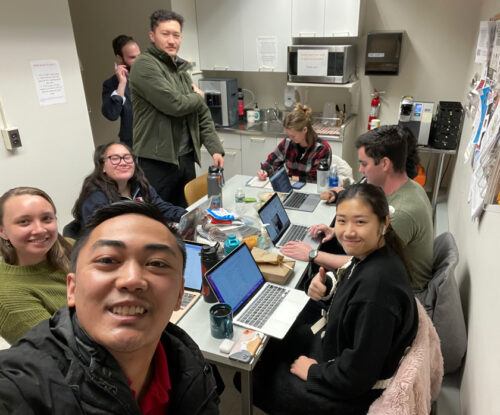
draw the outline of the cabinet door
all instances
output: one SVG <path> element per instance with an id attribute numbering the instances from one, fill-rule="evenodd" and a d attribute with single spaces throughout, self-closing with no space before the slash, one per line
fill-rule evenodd
<path id="1" fill-rule="evenodd" d="M 323 36 L 324 30 L 325 0 L 292 0 L 292 37 L 319 37 Z M 352 0 L 344 0 L 348 2 Z"/>
<path id="2" fill-rule="evenodd" d="M 224 165 L 224 173 L 225 181 L 236 175 L 241 174 L 241 167 L 242 157 L 241 155 L 242 153 L 240 149 L 234 149 L 230 148 L 225 150 Z"/>
<path id="3" fill-rule="evenodd" d="M 244 71 L 264 71 L 287 72 L 287 46 L 292 45 L 291 34 L 291 0 L 254 0 L 241 2 L 243 21 L 243 37 Z"/>
<path id="4" fill-rule="evenodd" d="M 247 175 L 255 176 L 260 167 L 260 163 L 265 161 L 269 153 L 271 153 L 276 147 L 276 137 L 264 137 L 260 136 L 256 137 L 250 136 L 245 136 L 241 135 L 242 145 L 242 174 Z"/>
<path id="5" fill-rule="evenodd" d="M 243 51 L 241 45 L 241 5 L 240 1 L 228 0 L 196 0 L 196 10 L 198 33 L 198 41 L 200 60 L 200 68 L 203 70 L 220 70 L 243 71 Z"/>
<path id="6" fill-rule="evenodd" d="M 347 36 L 358 36 L 360 9 L 360 0 L 326 0 L 325 9 L 324 37 Z"/>

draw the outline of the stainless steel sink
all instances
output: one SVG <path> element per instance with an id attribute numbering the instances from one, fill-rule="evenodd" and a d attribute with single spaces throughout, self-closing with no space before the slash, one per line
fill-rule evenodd
<path id="1" fill-rule="evenodd" d="M 274 120 L 272 121 L 266 121 L 256 122 L 255 124 L 247 126 L 247 130 L 252 131 L 257 131 L 265 133 L 282 133 L 283 131 L 283 125 L 280 121 Z"/>

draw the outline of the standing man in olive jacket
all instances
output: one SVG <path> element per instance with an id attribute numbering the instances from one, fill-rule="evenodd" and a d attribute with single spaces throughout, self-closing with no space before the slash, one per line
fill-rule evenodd
<path id="1" fill-rule="evenodd" d="M 157 10 L 150 17 L 151 22 L 149 35 L 152 45 L 135 62 L 130 75 L 130 82 L 134 115 L 134 151 L 139 158 L 139 163 L 151 184 L 155 188 L 162 199 L 179 206 L 186 206 L 183 189 L 185 184 L 196 177 L 195 162 L 200 163 L 201 155 L 200 150 L 202 143 L 212 156 L 214 165 L 222 168 L 224 151 L 216 132 L 210 112 L 205 102 L 203 93 L 192 81 L 188 71 L 190 64 L 177 56 L 182 37 L 183 17 L 173 11 Z"/>
<path id="2" fill-rule="evenodd" d="M 39 324 L 9 349 L 0 352 L 0 414 L 119 414 L 138 415 L 142 414 L 215 415 L 219 413 L 216 386 L 211 370 L 196 344 L 183 330 L 169 322 L 174 309 L 178 309 L 183 295 L 183 275 L 186 259 L 184 244 L 165 221 L 160 211 L 151 205 L 126 200 L 99 209 L 73 248 L 70 272 L 67 277 L 67 307 L 61 309 L 50 319 Z"/>

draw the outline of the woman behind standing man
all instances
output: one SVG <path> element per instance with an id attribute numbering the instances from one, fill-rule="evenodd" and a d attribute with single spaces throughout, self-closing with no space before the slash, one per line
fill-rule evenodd
<path id="1" fill-rule="evenodd" d="M 294 110 L 285 117 L 283 124 L 286 136 L 278 145 L 276 149 L 268 155 L 267 160 L 261 164 L 261 169 L 256 173 L 261 180 L 264 180 L 284 165 L 286 168 L 289 176 L 296 177 L 299 181 L 316 182 L 317 172 L 317 168 L 321 160 L 327 160 L 329 166 L 331 161 L 331 149 L 327 141 L 319 138 L 312 126 L 312 110 L 308 107 L 299 103 L 295 106 Z"/>
<path id="2" fill-rule="evenodd" d="M 0 198 L 0 335 L 12 344 L 39 322 L 49 318 L 57 310 L 66 304 L 66 275 L 69 271 L 69 258 L 71 246 L 58 232 L 55 205 L 49 196 L 40 189 L 29 187 L 19 187 L 7 191 Z"/>
<path id="3" fill-rule="evenodd" d="M 327 276 L 323 267 L 309 285 L 308 294 L 312 299 L 326 301 L 329 307 L 325 317 L 313 326 L 296 324 L 281 342 L 268 345 L 254 374 L 254 401 L 269 414 L 366 414 L 371 403 L 380 396 L 389 379 L 393 376 L 406 349 L 414 340 L 418 326 L 418 317 L 415 299 L 409 284 L 408 271 L 400 242 L 389 222 L 389 210 L 386 198 L 382 190 L 374 185 L 364 183 L 351 186 L 338 195 L 335 232 L 337 238 L 348 255 L 352 256 L 350 263 L 338 270 L 336 281 Z"/>
<path id="4" fill-rule="evenodd" d="M 122 143 L 110 143 L 96 147 L 94 154 L 94 171 L 85 178 L 80 194 L 72 210 L 73 216 L 82 227 L 87 223 L 95 211 L 99 208 L 124 199 L 129 199 L 141 202 L 145 201 L 154 205 L 160 209 L 167 221 L 179 223 L 180 217 L 186 213 L 185 209 L 174 205 L 161 199 L 155 190 L 148 182 L 142 170 L 135 162 L 135 157 L 127 146 Z"/>

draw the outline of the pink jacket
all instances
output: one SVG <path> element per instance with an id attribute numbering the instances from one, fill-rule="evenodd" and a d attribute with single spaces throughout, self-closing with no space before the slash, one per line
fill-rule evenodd
<path id="1" fill-rule="evenodd" d="M 431 402 L 437 399 L 441 386 L 443 374 L 443 359 L 440 346 L 440 341 L 432 322 L 420 302 L 416 299 L 419 318 L 419 324 L 416 336 L 409 350 L 401 361 L 396 373 L 383 393 L 369 408 L 368 415 L 428 415 L 431 410 Z"/>

